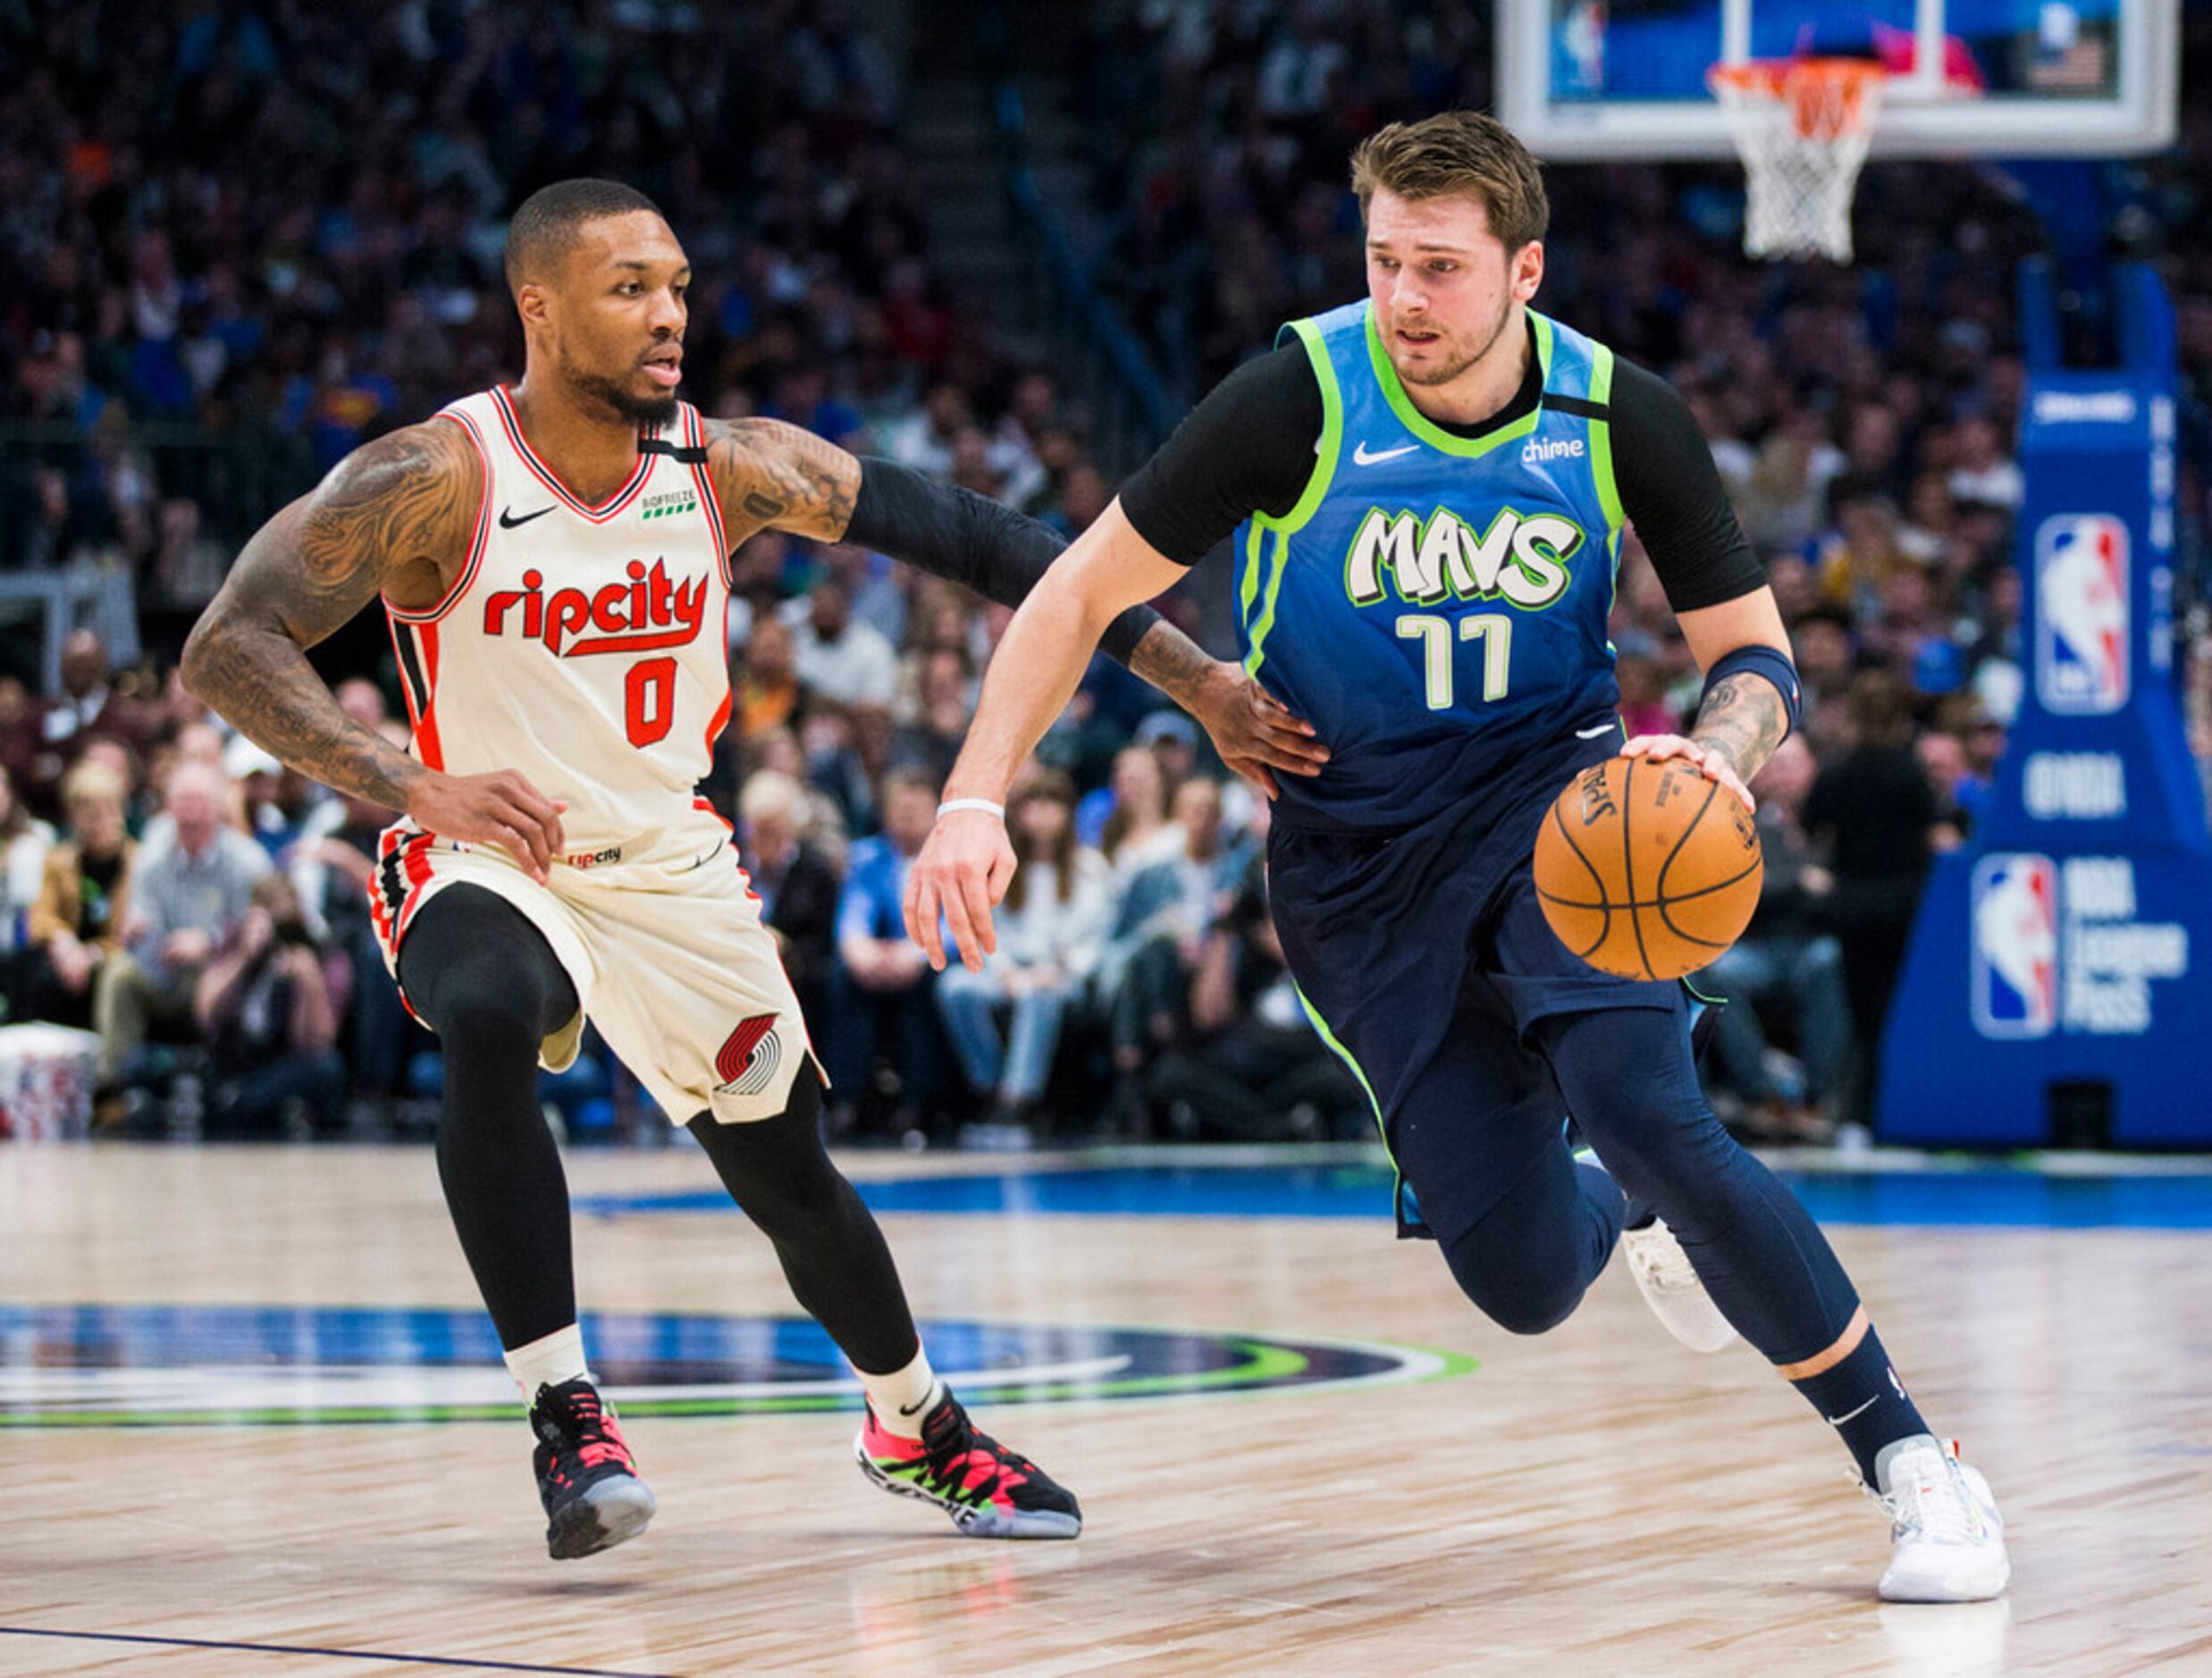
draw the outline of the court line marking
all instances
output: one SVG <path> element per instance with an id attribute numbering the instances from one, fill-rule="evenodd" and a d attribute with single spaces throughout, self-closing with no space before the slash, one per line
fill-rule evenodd
<path id="1" fill-rule="evenodd" d="M 677 1674 L 657 1674 L 410 1654 L 135 1634 L 108 1633 L 0 1625 L 0 1634 L 261 1653 L 315 1656 L 328 1658 L 408 1663 L 483 1671 L 500 1671 L 564 1675 L 568 1678 L 679 1678 Z"/>

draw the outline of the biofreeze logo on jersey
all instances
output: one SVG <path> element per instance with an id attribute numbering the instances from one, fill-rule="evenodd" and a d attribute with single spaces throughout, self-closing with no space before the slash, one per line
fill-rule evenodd
<path id="1" fill-rule="evenodd" d="M 698 504 L 695 491 L 688 489 L 644 497 L 641 504 L 643 519 L 650 520 L 680 515 L 694 511 Z"/>
<path id="2" fill-rule="evenodd" d="M 1346 592 L 1356 606 L 1376 604 L 1387 599 L 1392 589 L 1405 601 L 1433 605 L 1451 597 L 1465 600 L 1501 599 L 1518 607 L 1539 609 L 1558 600 L 1571 581 L 1566 562 L 1586 540 L 1584 530 L 1569 518 L 1551 514 L 1525 516 L 1511 508 L 1502 509 L 1480 534 L 1449 508 L 1438 508 L 1425 520 L 1409 509 L 1393 513 L 1372 508 L 1352 540 L 1346 559 Z"/>
<path id="3" fill-rule="evenodd" d="M 612 583 L 589 592 L 571 586 L 543 595 L 542 573 L 534 568 L 524 572 L 522 590 L 495 591 L 485 600 L 484 630 L 492 636 L 518 633 L 522 638 L 541 640 L 551 653 L 562 657 L 649 650 L 687 645 L 699 634 L 706 611 L 708 580 L 703 576 L 683 581 L 671 577 L 659 557 L 649 570 L 643 560 L 630 560 L 626 568 L 627 582 Z M 601 633 L 579 637 L 586 628 Z"/>

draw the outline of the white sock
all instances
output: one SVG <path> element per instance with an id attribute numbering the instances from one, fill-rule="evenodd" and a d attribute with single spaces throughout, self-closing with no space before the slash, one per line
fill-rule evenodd
<path id="1" fill-rule="evenodd" d="M 503 1354 L 505 1363 L 520 1389 L 526 1405 L 533 1404 L 540 1386 L 557 1386 L 589 1374 L 579 1326 L 574 1323 Z"/>
<path id="2" fill-rule="evenodd" d="M 945 1387 L 934 1376 L 925 1350 L 918 1349 L 913 1360 L 894 1373 L 877 1375 L 857 1371 L 878 1423 L 887 1431 L 903 1439 L 920 1439 L 922 1421 L 942 1397 Z"/>

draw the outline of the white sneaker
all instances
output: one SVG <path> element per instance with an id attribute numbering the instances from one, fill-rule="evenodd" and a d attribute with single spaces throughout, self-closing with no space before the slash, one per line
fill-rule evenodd
<path id="1" fill-rule="evenodd" d="M 1892 1520 L 1893 1556 L 1878 1586 L 1880 1597 L 1892 1602 L 1952 1603 L 1988 1600 L 2003 1593 L 2010 1576 L 2009 1560 L 2003 1538 L 2003 1521 L 1983 1475 L 1956 1459 L 1956 1444 L 1923 1434 L 1887 1446 L 1878 1462 L 1883 1489 L 1875 1498 Z"/>
<path id="2" fill-rule="evenodd" d="M 1625 1229 L 1619 1240 L 1631 1272 L 1649 1305 L 1674 1338 L 1701 1354 L 1718 1352 L 1737 1338 L 1737 1331 L 1714 1305 L 1679 1243 L 1662 1219 L 1654 1218 L 1642 1229 Z"/>

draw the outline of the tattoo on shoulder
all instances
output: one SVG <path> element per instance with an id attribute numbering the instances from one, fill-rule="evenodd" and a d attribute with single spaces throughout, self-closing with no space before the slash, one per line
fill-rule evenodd
<path id="1" fill-rule="evenodd" d="M 1787 726 L 1787 712 L 1781 696 L 1768 679 L 1747 670 L 1723 678 L 1703 699 L 1695 726 L 1695 738 L 1725 756 L 1740 778 L 1748 783 L 1780 743 Z"/>
<path id="2" fill-rule="evenodd" d="M 707 420 L 706 425 L 709 469 L 735 543 L 766 527 L 822 541 L 841 541 L 851 521 L 859 490 L 860 466 L 855 457 L 800 428 L 770 419 Z"/>
<path id="3" fill-rule="evenodd" d="M 287 623 L 328 634 L 383 589 L 406 606 L 433 604 L 467 557 L 483 485 L 483 467 L 473 445 L 458 425 L 436 420 L 395 432 L 362 447 L 339 464 L 306 501 L 297 536 L 296 562 L 270 581 L 290 584 Z"/>

